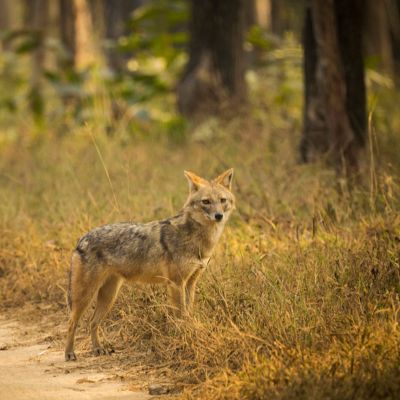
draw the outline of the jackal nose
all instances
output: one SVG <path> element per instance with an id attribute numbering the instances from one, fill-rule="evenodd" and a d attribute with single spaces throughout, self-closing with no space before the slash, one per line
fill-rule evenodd
<path id="1" fill-rule="evenodd" d="M 216 213 L 215 216 L 215 220 L 217 221 L 221 221 L 223 218 L 223 214 L 219 213 Z"/>

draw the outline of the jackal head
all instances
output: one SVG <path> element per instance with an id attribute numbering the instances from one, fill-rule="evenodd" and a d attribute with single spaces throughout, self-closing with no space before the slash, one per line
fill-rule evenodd
<path id="1" fill-rule="evenodd" d="M 231 187 L 233 174 L 233 169 L 229 169 L 213 180 L 209 181 L 198 176 L 191 172 L 185 171 L 184 173 L 189 183 L 189 196 L 184 207 L 185 211 L 189 213 L 192 218 L 203 225 L 213 223 L 225 223 L 228 219 L 231 213 L 235 208 L 235 197 L 231 191 Z"/>

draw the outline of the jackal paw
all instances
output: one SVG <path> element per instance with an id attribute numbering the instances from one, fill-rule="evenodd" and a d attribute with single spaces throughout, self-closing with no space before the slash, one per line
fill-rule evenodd
<path id="1" fill-rule="evenodd" d="M 113 348 L 108 348 L 98 347 L 93 349 L 93 352 L 95 356 L 108 355 L 110 355 L 116 352 L 115 351 Z"/>
<path id="2" fill-rule="evenodd" d="M 71 352 L 65 353 L 65 361 L 76 361 L 77 359 L 77 358 L 74 352 L 73 351 Z"/>

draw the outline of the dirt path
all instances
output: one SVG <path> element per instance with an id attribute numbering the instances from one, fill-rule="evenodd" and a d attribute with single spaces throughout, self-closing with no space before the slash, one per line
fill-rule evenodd
<path id="1" fill-rule="evenodd" d="M 135 392 L 130 390 L 120 382 L 116 382 L 114 377 L 108 373 L 99 372 L 84 365 L 79 362 L 73 363 L 64 363 L 62 352 L 53 348 L 51 343 L 44 343 L 26 332 L 24 327 L 16 321 L 6 319 L 0 316 L 0 395 L 2 400 L 36 399 L 49 400 L 77 399 L 82 400 L 90 399 L 103 400 L 141 400 L 155 398 L 140 390 Z"/>

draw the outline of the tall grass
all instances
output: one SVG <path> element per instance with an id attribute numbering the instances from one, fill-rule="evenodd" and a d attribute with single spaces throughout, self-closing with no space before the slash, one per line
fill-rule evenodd
<path id="1" fill-rule="evenodd" d="M 183 396 L 206 398 L 394 398 L 399 392 L 399 335 L 398 324 L 400 280 L 399 269 L 400 218 L 398 177 L 383 159 L 374 170 L 375 187 L 372 193 L 368 169 L 358 185 L 350 189 L 322 166 L 297 164 L 293 142 L 288 132 L 266 128 L 259 133 L 251 123 L 246 122 L 246 135 L 242 133 L 244 123 L 236 120 L 236 125 L 220 126 L 214 137 L 177 145 L 164 141 L 138 140 L 127 145 L 117 138 L 109 139 L 88 127 L 76 128 L 69 137 L 32 145 L 15 144 L 3 149 L 1 163 L 0 301 L 3 307 L 16 307 L 28 301 L 52 304 L 55 310 L 63 308 L 70 252 L 79 236 L 96 225 L 121 220 L 147 221 L 172 215 L 183 203 L 187 190 L 182 171 L 189 168 L 210 178 L 228 166 L 236 167 L 235 187 L 238 209 L 230 222 L 215 256 L 200 284 L 194 318 L 184 322 L 169 318 L 163 290 L 156 287 L 136 287 L 124 290 L 104 327 L 105 336 L 122 352 L 143 354 L 143 363 L 168 369 L 169 379 L 186 387 Z M 87 339 L 78 343 L 78 352 L 90 347 Z"/>

